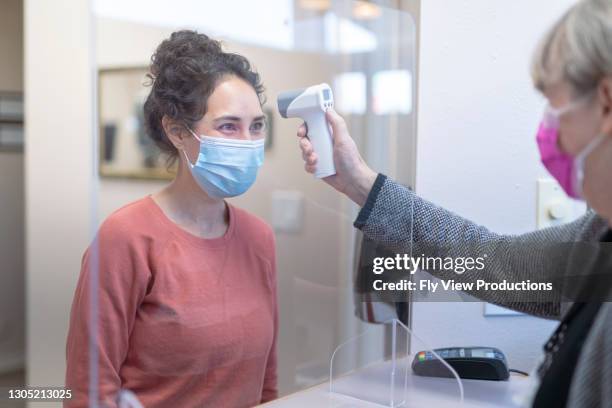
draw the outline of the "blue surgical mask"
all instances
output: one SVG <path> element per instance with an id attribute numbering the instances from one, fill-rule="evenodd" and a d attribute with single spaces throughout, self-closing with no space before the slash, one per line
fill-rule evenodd
<path id="1" fill-rule="evenodd" d="M 199 137 L 190 129 L 189 130 L 200 143 L 199 156 L 193 165 L 183 149 L 186 161 L 192 175 L 199 186 L 210 196 L 216 198 L 234 197 L 242 194 L 250 188 L 256 179 L 257 173 L 264 160 L 264 139 L 252 140 L 243 140 L 212 137 L 203 135 Z"/>

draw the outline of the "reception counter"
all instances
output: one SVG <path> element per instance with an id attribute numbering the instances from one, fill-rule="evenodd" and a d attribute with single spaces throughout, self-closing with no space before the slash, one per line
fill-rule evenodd
<path id="1" fill-rule="evenodd" d="M 330 383 L 326 382 L 281 398 L 263 405 L 266 408 L 310 408 L 315 407 L 332 408 L 347 407 L 362 408 L 381 407 L 380 404 L 366 401 L 365 399 L 376 400 L 372 396 L 388 395 L 389 385 L 387 380 L 389 371 L 389 362 L 382 362 L 346 375 L 337 380 L 333 388 L 343 389 L 344 394 L 330 393 Z M 520 407 L 520 398 L 528 389 L 530 382 L 526 377 L 511 375 L 509 381 L 462 380 L 464 391 L 464 403 L 461 407 L 478 408 L 490 407 L 505 408 L 515 408 Z M 458 381 L 451 379 L 413 376 L 410 370 L 407 382 L 406 403 L 402 406 L 407 408 L 416 407 L 428 407 L 443 408 L 460 406 Z"/>

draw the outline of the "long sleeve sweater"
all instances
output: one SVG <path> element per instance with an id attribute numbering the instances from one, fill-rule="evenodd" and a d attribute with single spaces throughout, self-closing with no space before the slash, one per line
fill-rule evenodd
<path id="1" fill-rule="evenodd" d="M 277 396 L 276 342 L 278 331 L 274 237 L 271 228 L 258 218 L 229 204 L 229 226 L 224 236 L 213 239 L 203 239 L 189 233 L 172 222 L 149 196 L 115 211 L 103 224 L 95 240 L 85 253 L 72 307 L 68 337 L 66 387 L 72 390 L 74 398 L 66 402 L 67 407 L 88 407 L 89 375 L 94 360 L 90 357 L 89 348 L 91 325 L 90 304 L 92 271 L 96 268 L 99 276 L 97 287 L 97 353 L 98 397 L 103 406 L 114 407 L 120 389 L 131 390 L 145 407 L 248 407 L 273 399 Z"/>

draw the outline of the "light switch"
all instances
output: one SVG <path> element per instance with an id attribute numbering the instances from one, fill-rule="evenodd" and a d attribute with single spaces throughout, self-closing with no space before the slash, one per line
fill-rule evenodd
<path id="1" fill-rule="evenodd" d="M 272 225 L 276 232 L 280 232 L 297 233 L 301 232 L 303 227 L 304 207 L 303 203 L 304 199 L 303 195 L 300 191 L 288 190 L 277 190 L 272 193 Z"/>
<path id="2" fill-rule="evenodd" d="M 539 179 L 537 183 L 537 228 L 541 229 L 570 222 L 581 216 L 585 213 L 587 208 L 585 204 L 567 196 L 559 184 L 553 179 Z"/>

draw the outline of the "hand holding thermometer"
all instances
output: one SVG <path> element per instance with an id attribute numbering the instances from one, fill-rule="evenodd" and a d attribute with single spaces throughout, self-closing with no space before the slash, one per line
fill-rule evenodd
<path id="1" fill-rule="evenodd" d="M 304 120 L 306 124 L 309 138 L 318 157 L 318 161 L 315 174 L 315 177 L 322 178 L 336 174 L 333 158 L 333 142 L 331 133 L 325 115 L 326 110 L 333 107 L 333 95 L 330 86 L 325 83 L 309 87 L 280 93 L 277 99 L 278 109 L 282 117 L 287 118 L 300 118 Z"/>

